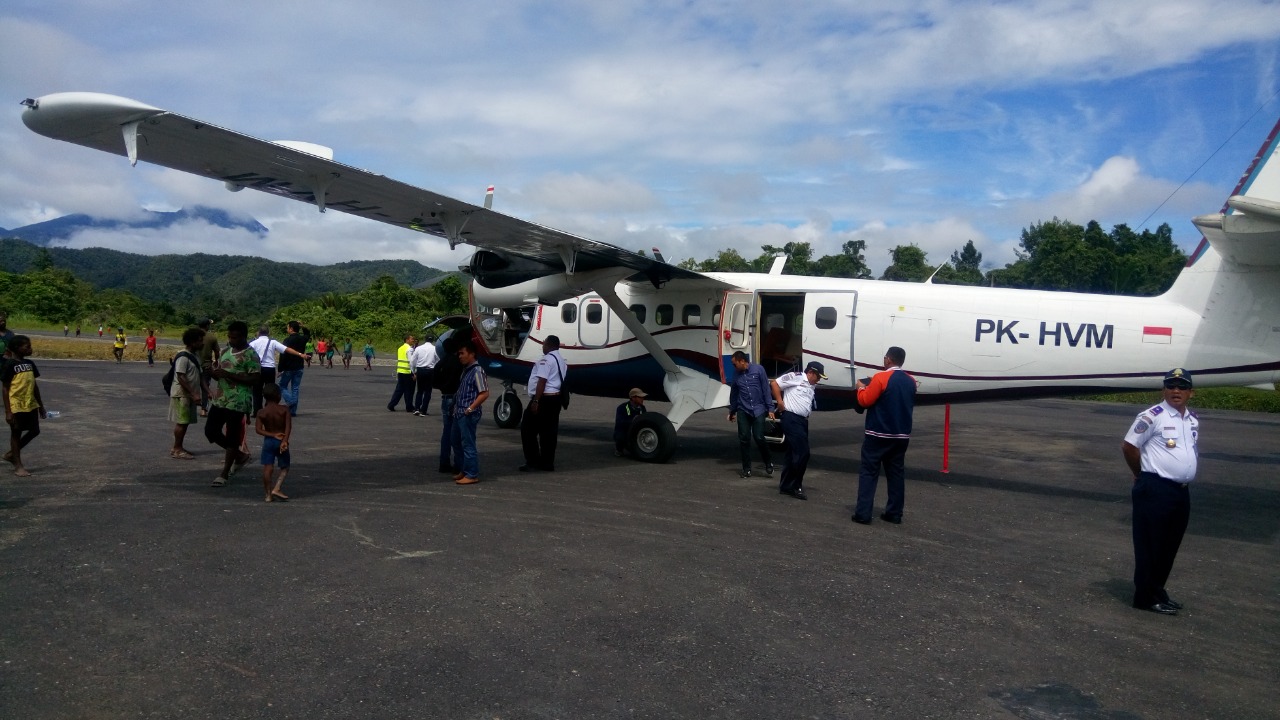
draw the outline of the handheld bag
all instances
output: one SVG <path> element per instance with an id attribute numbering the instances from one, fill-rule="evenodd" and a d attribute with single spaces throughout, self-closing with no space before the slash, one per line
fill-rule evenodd
<path id="1" fill-rule="evenodd" d="M 564 386 L 564 375 L 559 363 L 557 361 L 556 365 L 561 384 L 560 391 L 560 398 L 562 409 L 567 409 L 569 406 L 571 397 L 569 391 Z"/>

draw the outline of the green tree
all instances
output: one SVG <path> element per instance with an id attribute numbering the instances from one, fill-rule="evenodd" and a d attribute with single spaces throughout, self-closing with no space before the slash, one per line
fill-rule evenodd
<path id="1" fill-rule="evenodd" d="M 813 268 L 816 275 L 830 277 L 865 279 L 872 279 L 872 274 L 865 261 L 866 240 L 849 240 L 843 243 L 841 254 L 823 256 L 814 263 Z"/>
<path id="2" fill-rule="evenodd" d="M 893 262 L 886 269 L 881 279 L 914 282 L 919 282 L 928 278 L 932 273 L 932 269 L 926 263 L 926 253 L 914 244 L 897 246 L 890 251 Z"/>
<path id="3" fill-rule="evenodd" d="M 751 269 L 756 272 L 766 272 L 771 268 L 775 258 L 779 254 L 785 254 L 788 258 L 784 269 L 785 273 L 795 275 L 813 275 L 812 246 L 807 242 L 789 242 L 780 247 L 769 245 L 762 246 L 762 254 L 751 263 Z"/>
<path id="4" fill-rule="evenodd" d="M 962 249 L 952 253 L 950 264 L 951 271 L 950 280 L 953 284 L 977 285 L 983 282 L 983 274 L 981 270 L 982 254 L 978 252 L 971 238 L 966 243 Z"/>

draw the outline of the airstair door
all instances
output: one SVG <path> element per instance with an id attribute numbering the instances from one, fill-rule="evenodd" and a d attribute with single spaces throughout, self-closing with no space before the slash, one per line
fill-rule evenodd
<path id="1" fill-rule="evenodd" d="M 733 368 L 731 358 L 735 352 L 741 351 L 752 357 L 753 330 L 755 326 L 755 294 L 751 292 L 727 291 L 722 304 L 720 335 L 721 381 L 728 383 L 737 373 Z"/>

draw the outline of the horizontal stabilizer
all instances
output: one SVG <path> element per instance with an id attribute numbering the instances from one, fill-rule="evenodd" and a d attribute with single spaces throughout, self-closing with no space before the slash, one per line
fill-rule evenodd
<path id="1" fill-rule="evenodd" d="M 1233 264 L 1247 266 L 1280 266 L 1280 203 L 1259 198 L 1236 195 L 1228 199 L 1228 205 L 1234 212 L 1230 214 L 1218 214 L 1193 217 L 1193 222 L 1201 231 L 1210 244 L 1224 259 Z"/>

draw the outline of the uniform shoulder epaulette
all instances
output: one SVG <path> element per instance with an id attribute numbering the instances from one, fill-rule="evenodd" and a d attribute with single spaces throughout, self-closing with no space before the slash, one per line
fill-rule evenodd
<path id="1" fill-rule="evenodd" d="M 1198 420 L 1198 415 L 1194 410 L 1188 409 L 1187 411 L 1190 417 L 1194 418 Z"/>
<path id="2" fill-rule="evenodd" d="M 1157 405 L 1148 409 L 1147 412 L 1151 413 L 1154 416 L 1161 414 L 1164 410 L 1163 405 Z"/>

